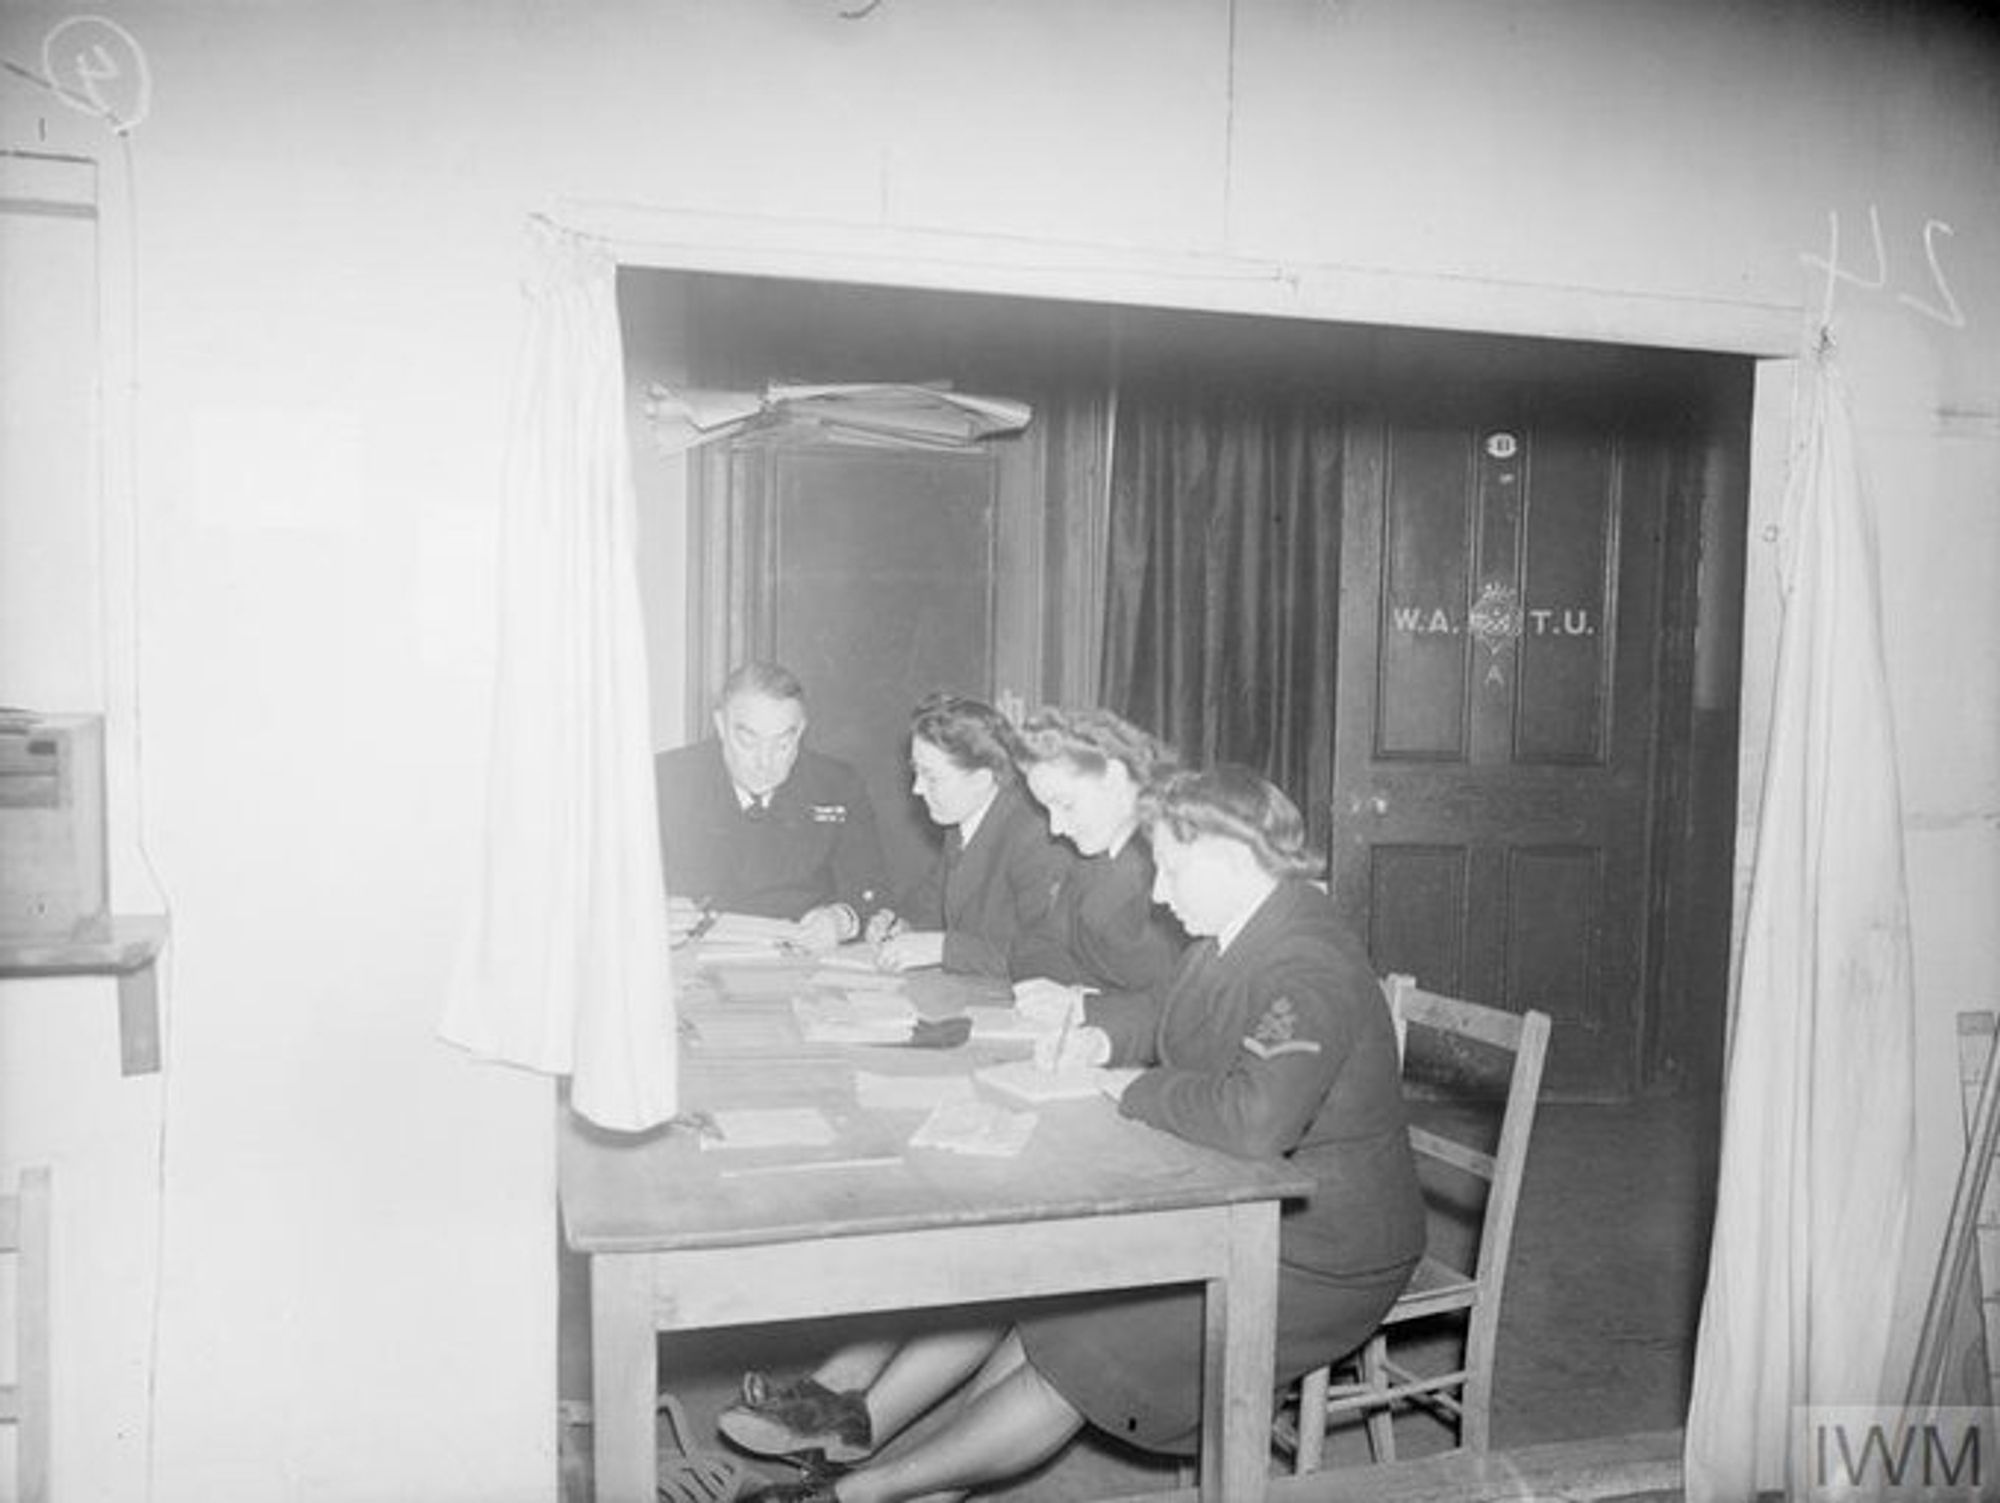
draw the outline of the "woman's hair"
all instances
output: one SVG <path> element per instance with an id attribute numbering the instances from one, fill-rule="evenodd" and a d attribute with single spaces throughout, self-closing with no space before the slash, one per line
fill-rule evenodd
<path id="1" fill-rule="evenodd" d="M 912 712 L 911 735 L 939 749 L 959 768 L 968 772 L 986 768 L 1004 785 L 1017 779 L 1016 760 L 1019 744 L 1016 729 L 996 708 L 982 702 L 939 691 L 924 698 Z"/>
<path id="2" fill-rule="evenodd" d="M 1248 847 L 1267 874 L 1278 877 L 1315 875 L 1322 870 L 1322 860 L 1308 845 L 1303 818 L 1295 804 L 1278 788 L 1247 767 L 1223 762 L 1203 771 L 1178 771 L 1149 788 L 1142 802 L 1142 818 L 1149 827 L 1164 829 L 1178 842 L 1208 835 L 1234 840 Z"/>
<path id="3" fill-rule="evenodd" d="M 1118 762 L 1141 788 L 1172 771 L 1179 762 L 1174 750 L 1156 737 L 1107 710 L 1093 708 L 1073 709 L 1046 707 L 1033 713 L 1019 729 L 1021 767 L 1060 760 L 1089 775 L 1101 775 L 1110 763 Z"/>

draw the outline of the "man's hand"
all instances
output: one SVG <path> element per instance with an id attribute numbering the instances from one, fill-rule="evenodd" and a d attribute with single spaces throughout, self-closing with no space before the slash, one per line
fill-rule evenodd
<path id="1" fill-rule="evenodd" d="M 802 948 L 812 952 L 827 952 L 859 932 L 859 923 L 852 909 L 843 902 L 818 906 L 810 910 L 799 919 L 796 941 Z"/>

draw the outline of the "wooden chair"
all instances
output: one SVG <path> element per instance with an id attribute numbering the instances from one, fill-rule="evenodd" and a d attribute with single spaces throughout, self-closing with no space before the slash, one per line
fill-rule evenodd
<path id="1" fill-rule="evenodd" d="M 46 1503 L 49 1497 L 51 1380 L 50 1357 L 50 1219 L 51 1175 L 47 1167 L 23 1170 L 17 1192 L 0 1196 L 0 1252 L 17 1256 L 15 1382 L 0 1386 L 0 1422 L 17 1426 L 17 1495 L 22 1503 Z"/>
<path id="2" fill-rule="evenodd" d="M 1427 1162 L 1484 1181 L 1484 1204 L 1477 1246 L 1464 1269 L 1427 1253 L 1402 1295 L 1358 1355 L 1359 1382 L 1334 1387 L 1327 1367 L 1308 1374 L 1301 1382 L 1294 1471 L 1301 1475 L 1320 1468 L 1328 1416 L 1362 1411 L 1376 1460 L 1395 1460 L 1393 1409 L 1406 1401 L 1441 1411 L 1456 1421 L 1460 1447 L 1477 1452 L 1488 1448 L 1495 1342 L 1514 1219 L 1550 1034 L 1550 1018 L 1538 1010 L 1517 1014 L 1424 991 L 1408 976 L 1392 976 L 1384 983 L 1404 1057 L 1405 1081 L 1409 1081 L 1417 1034 L 1430 1033 L 1445 1058 L 1466 1060 L 1490 1050 L 1511 1058 L 1497 1144 L 1492 1151 L 1413 1125 L 1410 1137 L 1422 1171 Z M 1455 1311 L 1467 1317 L 1461 1364 L 1443 1372 L 1417 1373 L 1389 1355 L 1389 1336 L 1406 1323 Z"/>
<path id="3" fill-rule="evenodd" d="M 2000 1073 L 1995 1056 L 1996 1019 L 1989 1011 L 1962 1011 L 1958 1014 L 1959 1076 L 1966 1145 L 1905 1395 L 1906 1407 L 1922 1410 L 1935 1406 L 1990 1409 L 2000 1388 L 2000 1176 L 1992 1172 L 2000 1151 Z"/>

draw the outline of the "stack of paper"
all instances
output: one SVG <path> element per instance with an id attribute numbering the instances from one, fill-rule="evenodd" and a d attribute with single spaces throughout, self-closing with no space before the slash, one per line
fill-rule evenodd
<path id="1" fill-rule="evenodd" d="M 669 455 L 732 436 L 798 441 L 828 439 L 878 447 L 960 450 L 971 448 L 988 438 L 1021 430 L 1033 416 L 1031 408 L 1013 399 L 956 393 L 947 382 L 906 383 L 770 384 L 763 393 L 649 385 L 644 409 L 656 444 Z"/>
<path id="2" fill-rule="evenodd" d="M 909 1146 L 983 1157 L 1014 1157 L 1025 1147 L 1038 1119 L 1033 1112 L 1014 1112 L 985 1101 L 955 1102 L 942 1102 L 910 1138 Z"/>
<path id="3" fill-rule="evenodd" d="M 802 1034 L 808 1042 L 848 1044 L 904 1043 L 909 1040 L 918 1015 L 906 998 L 890 993 L 861 991 L 794 999 L 792 1006 Z"/>
<path id="4" fill-rule="evenodd" d="M 1011 1006 L 974 1004 L 965 1006 L 964 1011 L 972 1023 L 971 1037 L 976 1040 L 995 1042 L 1001 1041 L 1034 1042 L 1043 1037 L 1060 1031 L 1060 1019 L 1035 1019 L 1023 1014 Z"/>
<path id="5" fill-rule="evenodd" d="M 823 959 L 820 967 L 808 979 L 810 984 L 844 990 L 859 990 L 902 993 L 905 989 L 902 977 L 896 973 L 884 972 L 870 966 L 866 971 L 833 964 Z"/>
<path id="6" fill-rule="evenodd" d="M 746 1149 L 803 1146 L 826 1146 L 835 1140 L 833 1125 L 823 1113 L 813 1108 L 720 1109 L 709 1115 L 717 1133 L 701 1137 L 702 1149 Z"/>
<path id="7" fill-rule="evenodd" d="M 816 956 L 817 963 L 824 969 L 884 977 L 894 985 L 896 979 L 895 974 L 883 972 L 877 963 L 875 946 L 858 941 L 840 945 Z"/>

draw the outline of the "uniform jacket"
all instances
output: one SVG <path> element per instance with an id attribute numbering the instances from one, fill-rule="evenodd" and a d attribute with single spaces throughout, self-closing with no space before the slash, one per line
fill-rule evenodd
<path id="1" fill-rule="evenodd" d="M 943 967 L 949 971 L 1014 978 L 1015 954 L 1023 939 L 1046 923 L 1056 892 L 1073 860 L 1072 848 L 1050 835 L 1042 809 L 1015 784 L 1002 784 L 974 832 L 971 842 L 962 846 L 958 827 L 948 828 L 938 861 L 896 910 L 912 929 L 944 932 Z"/>
<path id="2" fill-rule="evenodd" d="M 1409 1143 L 1392 1022 L 1377 979 L 1339 925 L 1327 896 L 1304 881 L 1281 882 L 1222 953 L 1212 938 L 1193 944 L 1163 1000 L 1111 999 L 1089 1003 L 1086 1017 L 1113 1038 L 1112 1064 L 1148 1066 L 1120 1100 L 1123 1114 L 1224 1151 L 1255 1158 L 1285 1157 L 1314 1176 L 1319 1187 L 1304 1204 L 1288 1206 L 1281 1223 L 1281 1257 L 1285 1264 L 1331 1275 L 1354 1275 L 1390 1268 L 1418 1256 L 1424 1244 L 1424 1214 Z"/>
<path id="3" fill-rule="evenodd" d="M 886 898 L 886 875 L 874 812 L 859 775 L 846 763 L 803 747 L 787 780 L 772 792 L 768 809 L 755 816 L 741 809 L 718 742 L 713 738 L 656 756 L 655 770 L 662 857 L 668 893 L 706 902 L 719 910 L 792 918 L 828 902 L 847 902 L 863 920 Z"/>
<path id="4" fill-rule="evenodd" d="M 1117 854 L 1075 858 L 1065 877 L 1045 922 L 1031 935 L 1024 938 L 1016 953 L 1016 978 L 1041 977 L 1110 994 L 1150 992 L 1165 985 L 1174 974 L 1187 938 L 1172 915 L 1152 902 L 1153 864 L 1145 840 L 1134 837 Z"/>

